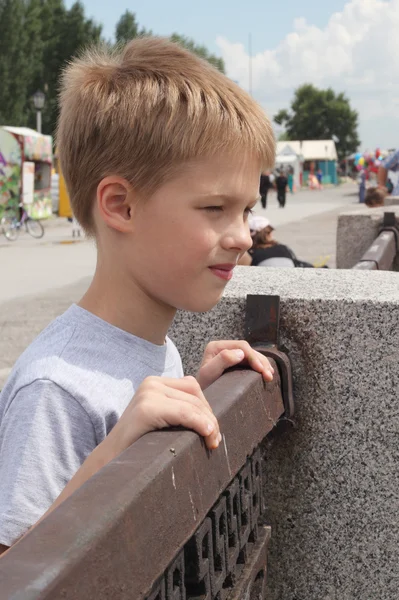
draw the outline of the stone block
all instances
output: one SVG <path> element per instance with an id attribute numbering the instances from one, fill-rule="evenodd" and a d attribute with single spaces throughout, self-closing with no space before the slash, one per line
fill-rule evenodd
<path id="1" fill-rule="evenodd" d="M 399 220 L 399 205 L 396 209 L 393 207 L 384 207 L 371 209 L 366 207 L 357 209 L 340 214 L 338 218 L 336 263 L 338 269 L 352 269 L 361 258 L 376 238 L 382 225 L 384 212 L 395 212 Z"/>
<path id="2" fill-rule="evenodd" d="M 387 196 L 384 201 L 385 207 L 394 206 L 399 205 L 399 196 Z"/>
<path id="3" fill-rule="evenodd" d="M 212 339 L 237 339 L 243 337 L 246 294 L 276 294 L 281 296 L 281 344 L 289 353 L 293 366 L 296 406 L 297 411 L 289 430 L 273 437 L 265 446 L 266 465 L 263 491 L 266 521 L 272 528 L 268 573 L 268 600 L 394 600 L 398 597 L 399 531 L 399 406 L 397 392 L 399 385 L 399 281 L 397 273 L 298 269 L 292 270 L 239 267 L 220 304 L 207 314 L 178 313 L 171 334 L 180 349 L 187 374 L 196 372 L 206 342 Z"/>

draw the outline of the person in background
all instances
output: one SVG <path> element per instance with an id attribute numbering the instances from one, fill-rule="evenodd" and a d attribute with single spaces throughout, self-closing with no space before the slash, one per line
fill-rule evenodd
<path id="1" fill-rule="evenodd" d="M 286 202 L 286 195 L 288 188 L 288 181 L 285 175 L 283 170 L 281 170 L 279 175 L 276 180 L 277 196 L 278 202 L 280 207 L 284 209 Z"/>
<path id="2" fill-rule="evenodd" d="M 316 177 L 319 185 L 319 189 L 322 190 L 323 188 L 322 184 L 323 178 L 323 174 L 321 169 L 319 168 L 316 174 Z"/>
<path id="3" fill-rule="evenodd" d="M 293 168 L 291 167 L 289 168 L 288 177 L 288 186 L 291 194 L 295 193 L 294 192 L 294 175 Z"/>
<path id="4" fill-rule="evenodd" d="M 298 260 L 293 252 L 288 246 L 281 244 L 273 238 L 273 233 L 274 229 L 267 218 L 259 215 L 251 215 L 248 220 L 253 244 L 252 248 L 240 258 L 239 264 L 245 266 L 254 266 L 284 268 L 292 268 L 296 267 L 309 268 L 314 267 L 310 263 Z"/>
<path id="5" fill-rule="evenodd" d="M 365 204 L 370 208 L 375 208 L 384 206 L 385 202 L 385 198 L 387 194 L 387 190 L 377 187 L 372 187 L 367 190 L 365 197 Z"/>
<path id="6" fill-rule="evenodd" d="M 360 174 L 359 179 L 359 203 L 365 203 L 366 189 L 366 171 L 363 169 Z"/>
<path id="7" fill-rule="evenodd" d="M 390 155 L 383 161 L 379 167 L 377 179 L 378 183 L 378 187 L 383 190 L 389 190 L 389 181 L 391 184 L 391 189 L 390 193 L 395 196 L 399 195 L 399 177 L 396 184 L 396 185 L 392 187 L 392 183 L 388 178 L 388 172 L 391 171 L 395 172 L 399 171 L 399 150 L 397 150 Z"/>
<path id="8" fill-rule="evenodd" d="M 267 198 L 268 192 L 271 186 L 270 177 L 268 173 L 262 173 L 260 179 L 260 186 L 259 191 L 261 198 L 261 202 L 263 210 L 264 209 L 266 209 L 267 205 Z"/>

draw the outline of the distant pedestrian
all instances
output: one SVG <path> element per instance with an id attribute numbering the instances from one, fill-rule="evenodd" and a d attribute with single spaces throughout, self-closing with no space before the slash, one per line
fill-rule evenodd
<path id="1" fill-rule="evenodd" d="M 261 175 L 259 192 L 261 196 L 261 202 L 263 209 L 266 209 L 267 205 L 267 200 L 268 192 L 271 186 L 271 184 L 270 177 L 268 173 L 264 174 L 262 173 Z"/>
<path id="2" fill-rule="evenodd" d="M 280 173 L 276 180 L 277 196 L 278 201 L 280 208 L 284 208 L 286 203 L 286 197 L 288 186 L 288 181 L 283 171 L 280 171 Z"/>
<path id="3" fill-rule="evenodd" d="M 320 190 L 323 189 L 322 183 L 323 181 L 323 174 L 321 169 L 318 169 L 316 175 Z"/>
<path id="4" fill-rule="evenodd" d="M 363 169 L 360 174 L 359 183 L 359 203 L 365 203 L 366 189 L 366 171 Z"/>
<path id="5" fill-rule="evenodd" d="M 294 192 L 294 175 L 293 170 L 291 167 L 288 173 L 288 186 L 291 194 L 295 193 Z"/>
<path id="6" fill-rule="evenodd" d="M 75 238 L 80 238 L 81 236 L 81 228 L 80 224 L 75 217 L 72 217 L 72 237 Z"/>

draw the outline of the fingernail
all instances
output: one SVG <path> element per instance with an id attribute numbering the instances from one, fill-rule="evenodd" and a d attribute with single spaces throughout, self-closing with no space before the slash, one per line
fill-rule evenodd
<path id="1" fill-rule="evenodd" d="M 219 443 L 222 441 L 222 435 L 219 433 L 218 439 Z"/>
<path id="2" fill-rule="evenodd" d="M 207 433 L 210 434 L 214 431 L 214 428 L 212 424 L 208 423 L 207 428 Z"/>
<path id="3" fill-rule="evenodd" d="M 243 351 L 241 350 L 235 350 L 236 356 L 242 360 L 243 359 L 245 355 Z"/>

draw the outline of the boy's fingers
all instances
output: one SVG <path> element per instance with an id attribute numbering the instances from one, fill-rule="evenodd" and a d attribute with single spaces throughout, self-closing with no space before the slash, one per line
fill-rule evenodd
<path id="1" fill-rule="evenodd" d="M 176 400 L 188 403 L 196 407 L 206 415 L 214 427 L 214 432 L 218 434 L 219 432 L 219 427 L 218 422 L 208 403 L 202 399 L 196 396 L 180 390 L 172 390 L 165 386 L 165 395 L 172 400 Z"/>
<path id="2" fill-rule="evenodd" d="M 207 406 L 210 411 L 213 412 L 212 408 L 205 397 L 202 390 L 200 385 L 196 378 L 191 376 L 187 376 L 180 379 L 174 379 L 162 378 L 162 383 L 171 388 L 175 390 L 178 390 L 192 394 L 199 398 L 205 406 Z"/>
<path id="3" fill-rule="evenodd" d="M 206 445 L 210 449 L 216 449 L 219 444 L 219 436 L 218 429 L 216 432 L 214 425 L 206 414 L 191 403 L 183 401 L 177 400 L 172 403 L 165 413 L 164 418 L 169 426 L 183 426 L 184 428 L 191 429 L 205 438 Z"/>
<path id="4" fill-rule="evenodd" d="M 198 379 L 203 389 L 204 389 L 210 385 L 220 377 L 226 369 L 240 363 L 244 359 L 245 353 L 241 350 L 237 349 L 235 350 L 223 350 L 204 365 L 201 368 L 198 374 Z"/>
<path id="5" fill-rule="evenodd" d="M 255 351 L 247 357 L 247 361 L 251 368 L 262 374 L 269 382 L 273 380 L 274 369 L 271 365 L 267 358 Z"/>

